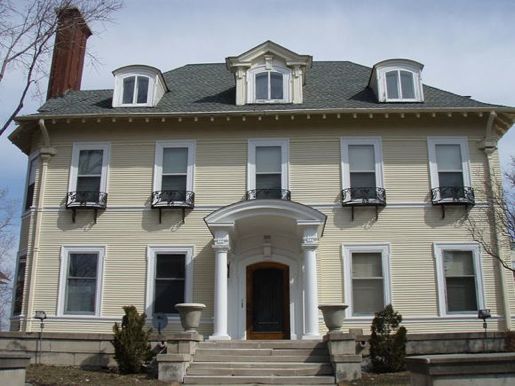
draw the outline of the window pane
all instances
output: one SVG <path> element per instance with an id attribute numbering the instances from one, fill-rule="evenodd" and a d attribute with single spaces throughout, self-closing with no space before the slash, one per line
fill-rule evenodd
<path id="1" fill-rule="evenodd" d="M 461 172 L 442 172 L 438 173 L 440 187 L 463 187 L 463 176 Z"/>
<path id="2" fill-rule="evenodd" d="M 147 77 L 138 77 L 137 80 L 138 84 L 138 88 L 137 103 L 147 103 L 148 94 L 149 80 Z"/>
<path id="3" fill-rule="evenodd" d="M 14 296 L 13 315 L 19 315 L 21 314 L 23 299 L 24 286 L 25 276 L 25 272 L 26 264 L 25 260 L 20 260 L 18 266 L 16 282 L 15 297 Z"/>
<path id="4" fill-rule="evenodd" d="M 382 277 L 382 264 L 381 253 L 352 253 L 352 278 L 365 277 Z"/>
<path id="5" fill-rule="evenodd" d="M 436 155 L 437 161 L 438 171 L 462 171 L 462 161 L 460 145 L 448 144 L 443 145 L 436 145 Z"/>
<path id="6" fill-rule="evenodd" d="M 387 98 L 392 99 L 397 99 L 399 98 L 398 87 L 398 78 L 397 71 L 391 71 L 386 73 Z"/>
<path id="7" fill-rule="evenodd" d="M 90 191 L 91 192 L 98 192 L 100 191 L 100 187 L 101 177 L 78 177 L 77 182 L 77 191 L 82 192 Z"/>
<path id="8" fill-rule="evenodd" d="M 478 311 L 475 282 L 475 277 L 456 277 L 454 278 L 446 278 L 447 300 L 447 306 L 448 312 Z"/>
<path id="9" fill-rule="evenodd" d="M 471 251 L 452 251 L 448 250 L 443 252 L 444 262 L 444 268 L 446 276 L 455 276 L 474 275 L 473 255 Z"/>
<path id="10" fill-rule="evenodd" d="M 163 174 L 176 173 L 187 173 L 188 157 L 188 148 L 165 148 L 163 154 Z"/>
<path id="11" fill-rule="evenodd" d="M 135 78 L 133 75 L 132 77 L 128 77 L 124 79 L 123 84 L 123 98 L 122 103 L 125 104 L 132 104 L 133 102 L 134 91 L 135 85 Z"/>
<path id="12" fill-rule="evenodd" d="M 156 280 L 155 290 L 154 313 L 164 313 L 171 314 L 178 313 L 174 306 L 179 303 L 184 303 L 184 280 Z"/>
<path id="13" fill-rule="evenodd" d="M 35 183 L 36 170 L 37 164 L 37 159 L 33 159 L 30 163 L 29 168 L 29 174 L 28 181 L 29 185 Z"/>
<path id="14" fill-rule="evenodd" d="M 383 280 L 381 279 L 357 279 L 352 282 L 353 311 L 353 315 L 371 315 L 383 309 L 384 307 Z"/>
<path id="15" fill-rule="evenodd" d="M 97 270 L 97 261 L 98 255 L 94 253 L 87 253 L 81 254 L 77 253 L 69 254 L 69 265 L 68 276 L 71 277 L 92 278 L 96 278 Z"/>
<path id="16" fill-rule="evenodd" d="M 348 145 L 349 157 L 350 171 L 375 171 L 375 164 L 374 145 Z"/>
<path id="17" fill-rule="evenodd" d="M 25 205 L 25 210 L 29 210 L 33 203 L 34 191 L 35 183 L 32 183 L 27 186 L 26 198 Z"/>
<path id="18" fill-rule="evenodd" d="M 157 254 L 156 271 L 156 278 L 185 278 L 185 256 L 182 254 Z"/>
<path id="19" fill-rule="evenodd" d="M 67 286 L 66 307 L 65 311 L 71 313 L 95 313 L 96 284 L 96 279 L 68 279 Z"/>
<path id="20" fill-rule="evenodd" d="M 282 185 L 281 184 L 281 175 L 279 174 L 260 174 L 256 175 L 256 189 L 281 189 Z"/>
<path id="21" fill-rule="evenodd" d="M 171 191 L 169 190 L 178 191 L 186 191 L 187 176 L 183 175 L 178 175 L 180 176 L 163 176 L 162 179 L 162 185 L 161 190 L 166 191 Z"/>
<path id="22" fill-rule="evenodd" d="M 351 187 L 355 188 L 364 187 L 371 187 L 375 189 L 376 185 L 375 173 L 350 173 L 350 179 Z M 373 191 L 375 195 L 375 190 L 373 190 Z"/>
<path id="23" fill-rule="evenodd" d="M 256 148 L 256 173 L 281 173 L 281 164 L 282 159 L 281 154 L 281 146 L 260 146 Z"/>
<path id="24" fill-rule="evenodd" d="M 271 99 L 283 99 L 283 75 L 280 73 L 276 72 L 272 72 L 270 75 L 271 89 Z"/>
<path id="25" fill-rule="evenodd" d="M 262 73 L 256 74 L 255 79 L 255 84 L 256 96 L 255 96 L 257 100 L 263 100 L 269 99 L 268 96 L 268 72 L 264 72 Z"/>
<path id="26" fill-rule="evenodd" d="M 103 151 L 101 150 L 81 150 L 79 156 L 78 175 L 101 175 L 102 171 Z"/>
<path id="27" fill-rule="evenodd" d="M 400 71 L 401 85 L 402 94 L 402 98 L 411 99 L 415 98 L 414 86 L 413 75 L 411 72 L 405 71 Z"/>

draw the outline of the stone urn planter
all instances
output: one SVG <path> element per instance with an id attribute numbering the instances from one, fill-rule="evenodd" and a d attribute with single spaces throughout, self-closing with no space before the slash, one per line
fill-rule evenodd
<path id="1" fill-rule="evenodd" d="M 202 311 L 206 306 L 204 304 L 196 303 L 180 303 L 175 305 L 175 307 L 179 312 L 180 316 L 181 324 L 185 332 L 197 332 L 200 322 Z"/>
<path id="2" fill-rule="evenodd" d="M 342 326 L 345 318 L 345 309 L 349 306 L 344 304 L 338 303 L 332 304 L 323 304 L 318 307 L 322 312 L 325 324 L 329 331 L 330 332 L 339 330 Z"/>

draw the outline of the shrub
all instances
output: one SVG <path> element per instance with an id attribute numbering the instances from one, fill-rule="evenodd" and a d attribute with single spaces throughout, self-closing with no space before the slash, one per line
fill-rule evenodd
<path id="1" fill-rule="evenodd" d="M 115 350 L 115 355 L 114 357 L 118 364 L 119 370 L 122 374 L 136 373 L 140 372 L 144 361 L 149 360 L 152 354 L 151 353 L 149 339 L 151 329 L 145 329 L 145 324 L 146 316 L 143 312 L 140 316 L 135 306 L 123 306 L 125 314 L 122 319 L 121 327 L 117 322 L 113 325 L 114 338 L 112 342 Z"/>
<path id="2" fill-rule="evenodd" d="M 402 371 L 405 366 L 406 344 L 406 337 L 407 331 L 405 327 L 398 327 L 402 321 L 402 317 L 398 312 L 394 311 L 392 305 L 388 305 L 381 311 L 376 313 L 371 326 L 370 351 L 371 360 L 374 371 L 380 373 Z"/>

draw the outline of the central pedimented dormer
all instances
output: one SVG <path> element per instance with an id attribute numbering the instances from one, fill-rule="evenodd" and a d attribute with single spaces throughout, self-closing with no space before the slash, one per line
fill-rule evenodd
<path id="1" fill-rule="evenodd" d="M 236 105 L 271 103 L 290 103 L 299 104 L 303 102 L 303 87 L 306 77 L 306 73 L 312 63 L 312 57 L 308 55 L 300 55 L 285 48 L 271 41 L 267 41 L 238 56 L 225 58 L 227 67 L 235 75 L 236 87 Z"/>

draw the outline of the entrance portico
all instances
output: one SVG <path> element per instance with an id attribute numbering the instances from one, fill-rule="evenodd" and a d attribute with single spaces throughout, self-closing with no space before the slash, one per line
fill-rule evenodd
<path id="1" fill-rule="evenodd" d="M 317 252 L 319 238 L 322 234 L 326 219 L 324 214 L 308 206 L 290 201 L 275 199 L 240 201 L 220 209 L 207 216 L 204 220 L 214 236 L 213 245 L 215 257 L 214 331 L 210 339 L 216 340 L 233 339 L 250 339 L 265 336 L 280 339 L 320 339 L 318 317 Z M 262 301 L 263 296 L 270 297 L 270 302 Z M 275 331 L 281 326 L 280 331 Z"/>

